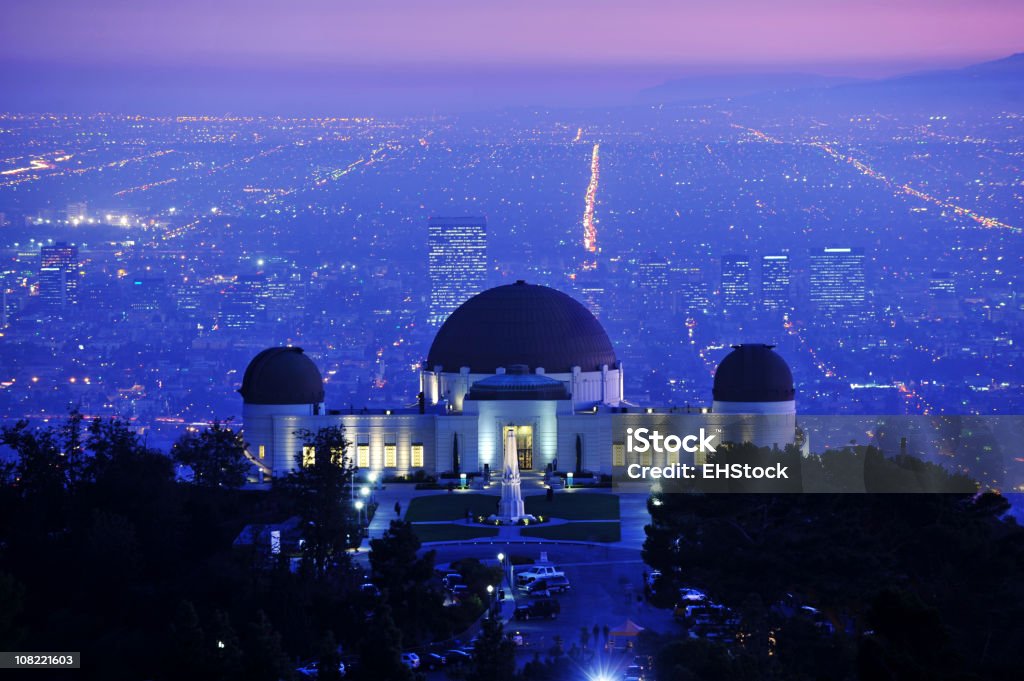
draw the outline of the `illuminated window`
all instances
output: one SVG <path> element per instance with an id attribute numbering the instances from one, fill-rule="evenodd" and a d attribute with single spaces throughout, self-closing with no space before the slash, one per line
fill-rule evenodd
<path id="1" fill-rule="evenodd" d="M 625 466 L 625 446 L 621 443 L 615 443 L 613 447 L 612 465 L 618 467 Z"/>
<path id="2" fill-rule="evenodd" d="M 641 465 L 646 466 L 652 466 L 652 454 L 650 450 L 641 454 Z"/>
<path id="3" fill-rule="evenodd" d="M 258 455 L 259 459 L 264 459 L 265 457 L 265 445 L 260 444 L 258 448 Z"/>
<path id="4" fill-rule="evenodd" d="M 423 467 L 423 445 L 419 443 L 414 443 L 411 447 L 411 467 Z"/>
<path id="5" fill-rule="evenodd" d="M 392 468 L 397 467 L 397 448 L 395 444 L 386 444 L 384 448 L 384 466 Z"/>
<path id="6" fill-rule="evenodd" d="M 357 448 L 357 468 L 369 468 L 370 464 L 370 449 L 368 444 L 360 444 Z"/>
<path id="7" fill-rule="evenodd" d="M 303 467 L 307 467 L 315 465 L 315 448 L 311 446 L 303 446 L 302 453 L 302 463 Z"/>
<path id="8" fill-rule="evenodd" d="M 679 465 L 680 460 L 680 453 L 677 451 L 670 451 L 667 455 L 667 464 L 671 466 Z"/>

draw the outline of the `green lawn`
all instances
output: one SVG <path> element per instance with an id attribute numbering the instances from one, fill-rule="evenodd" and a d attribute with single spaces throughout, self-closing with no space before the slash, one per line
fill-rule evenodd
<path id="1" fill-rule="evenodd" d="M 476 493 L 462 493 L 456 492 L 449 494 L 435 494 L 413 498 L 410 502 L 405 519 L 412 522 L 455 520 L 465 520 L 467 508 L 475 516 L 487 516 L 496 513 L 499 496 Z"/>
<path id="2" fill-rule="evenodd" d="M 547 501 L 545 494 L 525 496 L 525 512 L 535 515 L 573 520 L 617 520 L 620 516 L 618 496 L 612 494 L 557 491 L 552 501 Z M 499 497 L 495 495 L 459 492 L 450 494 L 435 494 L 412 498 L 406 516 L 409 522 L 463 520 L 467 509 L 475 516 L 487 516 L 496 513 Z"/>
<path id="3" fill-rule="evenodd" d="M 473 525 L 424 524 L 413 525 L 413 530 L 421 542 L 456 541 L 497 536 L 498 528 L 493 526 Z"/>
<path id="4" fill-rule="evenodd" d="M 536 526 L 526 527 L 521 530 L 520 535 L 555 540 L 603 542 L 617 542 L 621 539 L 620 522 L 580 522 L 551 526 Z"/>
<path id="5" fill-rule="evenodd" d="M 557 491 L 550 502 L 546 500 L 546 495 L 530 496 L 525 498 L 525 509 L 527 513 L 539 516 L 561 518 L 568 520 L 616 520 L 620 518 L 619 503 L 619 496 L 603 493 L 588 493 Z"/>

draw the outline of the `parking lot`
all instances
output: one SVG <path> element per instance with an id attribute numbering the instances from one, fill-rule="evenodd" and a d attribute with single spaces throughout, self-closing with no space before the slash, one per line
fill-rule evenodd
<path id="1" fill-rule="evenodd" d="M 582 647 L 585 639 L 588 649 L 602 648 L 606 642 L 604 630 L 613 630 L 629 619 L 643 627 L 662 632 L 678 629 L 669 611 L 652 608 L 643 601 L 643 562 L 636 560 L 598 561 L 560 564 L 572 586 L 566 593 L 555 595 L 561 605 L 561 613 L 553 620 L 510 621 L 506 626 L 507 631 L 522 632 L 524 645 L 519 648 L 521 663 L 532 659 L 534 651 L 544 654 L 555 646 L 557 637 L 561 638 L 563 649 L 567 651 L 574 645 Z M 518 592 L 517 598 L 524 601 L 527 597 Z M 596 640 L 594 634 L 595 624 L 598 632 Z"/>
<path id="2" fill-rule="evenodd" d="M 567 652 L 574 646 L 583 647 L 583 628 L 587 631 L 584 659 L 590 659 L 597 651 L 606 665 L 610 659 L 612 668 L 617 661 L 624 667 L 628 658 L 625 652 L 605 653 L 605 628 L 612 631 L 629 620 L 644 628 L 659 632 L 671 632 L 680 630 L 680 625 L 672 619 L 672 611 L 653 608 L 642 599 L 645 566 L 636 550 L 578 545 L 531 545 L 507 547 L 496 544 L 484 547 L 458 546 L 438 547 L 438 563 L 469 556 L 485 560 L 500 551 L 537 558 L 541 549 L 547 552 L 549 560 L 561 568 L 572 585 L 567 592 L 553 595 L 560 603 L 560 612 L 555 619 L 531 619 L 523 622 L 513 619 L 515 604 L 525 602 L 529 599 L 525 592 L 506 588 L 507 598 L 502 609 L 507 633 L 521 635 L 522 645 L 517 647 L 517 662 L 520 667 L 539 653 L 544 658 L 560 640 L 562 649 Z M 447 677 L 444 672 L 427 673 L 428 678 L 441 679 Z M 596 624 L 598 637 L 593 636 Z"/>

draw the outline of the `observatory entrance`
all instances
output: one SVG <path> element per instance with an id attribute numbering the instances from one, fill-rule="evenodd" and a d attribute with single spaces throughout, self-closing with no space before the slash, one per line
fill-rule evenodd
<path id="1" fill-rule="evenodd" d="M 520 470 L 533 470 L 533 427 L 530 425 L 518 425 L 516 426 L 506 426 L 504 430 L 503 437 L 507 437 L 508 430 L 514 431 L 516 440 L 516 446 L 519 466 Z"/>

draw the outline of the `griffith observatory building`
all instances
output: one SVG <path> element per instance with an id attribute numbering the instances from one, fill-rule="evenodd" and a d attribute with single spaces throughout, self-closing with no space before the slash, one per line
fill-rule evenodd
<path id="1" fill-rule="evenodd" d="M 623 367 L 602 324 L 581 303 L 554 288 L 518 282 L 484 291 L 459 306 L 440 327 L 420 371 L 421 398 L 418 407 L 338 411 L 325 404 L 323 377 L 313 360 L 297 347 L 272 347 L 257 354 L 246 367 L 240 391 L 243 401 L 243 427 L 249 455 L 263 476 L 277 477 L 296 469 L 304 458 L 302 432 L 342 425 L 357 467 L 387 476 L 424 473 L 501 471 L 504 441 L 513 430 L 521 470 L 584 470 L 606 474 L 634 459 L 646 466 L 678 463 L 671 454 L 647 453 L 642 456 L 626 452 L 626 430 L 641 427 L 682 435 L 702 427 L 727 426 L 731 440 L 780 447 L 793 443 L 796 424 L 793 377 L 786 362 L 766 344 L 736 345 L 715 370 L 711 409 L 650 408 L 631 405 L 623 393 Z"/>

